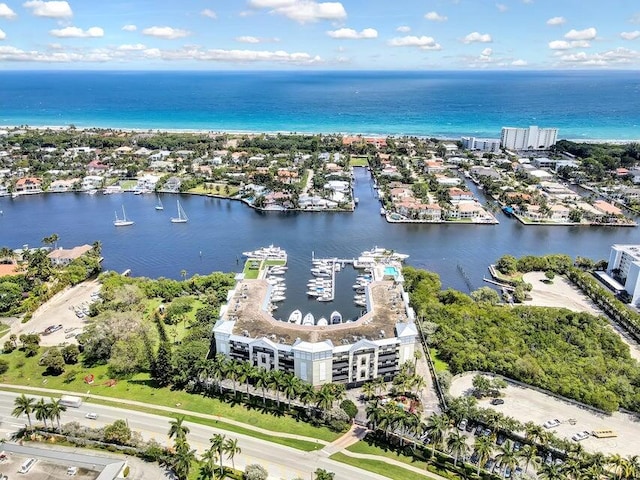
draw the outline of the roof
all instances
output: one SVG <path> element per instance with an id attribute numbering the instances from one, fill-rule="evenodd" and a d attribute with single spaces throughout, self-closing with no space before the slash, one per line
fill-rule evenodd
<path id="1" fill-rule="evenodd" d="M 78 258 L 91 250 L 93 248 L 89 245 L 85 244 L 80 246 L 74 247 L 71 249 L 66 249 L 60 248 L 53 251 L 47 255 L 48 258 L 53 259 L 68 259 L 72 260 Z"/>

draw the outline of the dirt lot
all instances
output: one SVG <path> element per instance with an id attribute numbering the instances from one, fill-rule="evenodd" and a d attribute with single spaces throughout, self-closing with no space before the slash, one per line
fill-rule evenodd
<path id="1" fill-rule="evenodd" d="M 76 343 L 75 335 L 80 333 L 86 324 L 86 318 L 78 318 L 74 309 L 84 305 L 88 306 L 92 300 L 91 294 L 100 290 L 99 281 L 93 280 L 85 282 L 59 293 L 37 310 L 30 321 L 25 324 L 15 320 L 11 325 L 11 329 L 2 340 L 6 340 L 11 333 L 18 335 L 25 333 L 41 333 L 41 345 L 46 346 L 54 346 L 66 343 Z M 63 328 L 49 335 L 42 335 L 43 331 L 49 326 L 61 324 Z"/>
<path id="2" fill-rule="evenodd" d="M 530 294 L 532 299 L 524 303 L 526 304 L 536 306 L 559 307 L 566 308 L 573 311 L 590 313 L 596 315 L 602 315 L 606 317 L 600 309 L 585 295 L 576 288 L 563 277 L 557 276 L 554 278 L 552 283 L 548 283 L 543 272 L 529 272 L 522 277 L 524 281 L 531 284 L 533 288 Z M 630 348 L 630 354 L 632 358 L 640 361 L 640 345 L 615 323 L 608 319 L 612 328 L 619 334 L 621 338 Z"/>
<path id="3" fill-rule="evenodd" d="M 628 415 L 616 413 L 610 416 L 601 415 L 534 390 L 510 384 L 503 392 L 505 404 L 493 407 L 488 399 L 479 401 L 479 406 L 486 408 L 492 408 L 517 419 L 522 422 L 532 421 L 541 425 L 552 419 L 557 419 L 562 422 L 559 426 L 551 429 L 556 435 L 570 439 L 575 433 L 585 430 L 590 432 L 594 430 L 609 429 L 614 430 L 618 436 L 614 438 L 602 439 L 590 437 L 580 442 L 586 451 L 592 452 L 599 451 L 607 455 L 617 453 L 623 456 L 638 454 L 638 437 L 640 430 L 640 418 Z M 473 374 L 469 373 L 453 380 L 450 390 L 451 395 L 455 397 L 467 395 L 471 392 Z M 575 424 L 570 424 L 569 419 L 575 419 Z"/>

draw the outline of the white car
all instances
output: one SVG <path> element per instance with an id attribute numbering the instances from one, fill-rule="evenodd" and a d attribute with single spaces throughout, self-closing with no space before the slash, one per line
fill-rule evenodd
<path id="1" fill-rule="evenodd" d="M 98 418 L 98 414 L 94 412 L 90 412 L 85 415 L 86 418 L 92 420 L 96 420 Z"/>
<path id="2" fill-rule="evenodd" d="M 571 437 L 573 441 L 579 442 L 589 437 L 590 435 L 591 434 L 587 431 L 582 431 L 575 434 Z"/>
<path id="3" fill-rule="evenodd" d="M 556 419 L 551 419 L 553 420 L 549 420 L 543 424 L 543 427 L 548 429 L 556 427 L 561 424 L 560 420 Z"/>

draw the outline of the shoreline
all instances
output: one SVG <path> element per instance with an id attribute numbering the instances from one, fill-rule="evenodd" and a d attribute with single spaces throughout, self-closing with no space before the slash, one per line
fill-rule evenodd
<path id="1" fill-rule="evenodd" d="M 49 130 L 57 132 L 71 130 L 81 132 L 95 130 L 113 130 L 121 132 L 134 133 L 173 133 L 196 134 L 231 135 L 247 135 L 251 136 L 264 135 L 329 135 L 356 136 L 375 138 L 391 138 L 414 137 L 424 139 L 435 138 L 441 141 L 459 141 L 462 136 L 477 136 L 472 133 L 461 133 L 457 136 L 430 134 L 419 134 L 397 133 L 392 134 L 339 131 L 330 132 L 312 131 L 308 132 L 298 131 L 276 130 L 257 131 L 249 130 L 224 130 L 189 128 L 128 127 L 106 126 L 74 126 L 73 128 L 69 125 L 30 125 L 0 125 L 0 130 L 29 130 L 44 131 Z M 633 143 L 640 143 L 640 137 L 636 139 L 586 138 L 564 138 L 558 139 L 579 143 L 604 144 L 616 144 L 621 145 Z"/>

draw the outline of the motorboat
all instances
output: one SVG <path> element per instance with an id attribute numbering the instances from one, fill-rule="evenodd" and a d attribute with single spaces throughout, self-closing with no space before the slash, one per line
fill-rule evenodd
<path id="1" fill-rule="evenodd" d="M 286 262 L 287 256 L 286 251 L 280 248 L 273 245 L 269 245 L 271 246 L 261 248 L 257 250 L 243 252 L 243 255 L 250 258 L 262 259 L 281 260 L 285 260 Z"/>
<path id="2" fill-rule="evenodd" d="M 330 277 L 331 275 L 331 271 L 323 270 L 312 269 L 311 272 L 314 276 L 319 277 Z"/>
<path id="3" fill-rule="evenodd" d="M 317 298 L 318 301 L 323 302 L 328 302 L 333 300 L 332 295 L 329 293 L 324 293 L 323 295 Z"/>
<path id="4" fill-rule="evenodd" d="M 324 292 L 322 291 L 312 290 L 310 290 L 306 292 L 308 296 L 317 297 L 321 296 Z"/>
<path id="5" fill-rule="evenodd" d="M 298 309 L 293 311 L 289 317 L 288 322 L 293 323 L 300 324 L 302 320 L 302 312 Z"/>
<path id="6" fill-rule="evenodd" d="M 331 324 L 333 325 L 342 323 L 342 317 L 341 313 L 337 311 L 333 311 L 330 316 Z"/>
<path id="7" fill-rule="evenodd" d="M 366 302 L 363 298 L 362 300 L 354 300 L 354 304 L 358 306 L 362 306 L 362 307 L 366 306 Z"/>
<path id="8" fill-rule="evenodd" d="M 327 326 L 328 324 L 328 322 L 326 318 L 322 317 L 321 318 L 317 320 L 316 325 L 319 326 Z"/>
<path id="9" fill-rule="evenodd" d="M 271 301 L 274 302 L 280 302 L 286 300 L 286 296 L 282 295 L 275 295 L 271 297 Z"/>
<path id="10" fill-rule="evenodd" d="M 313 314 L 311 313 L 307 313 L 304 317 L 302 321 L 302 325 L 309 325 L 313 326 L 315 324 L 315 320 Z"/>

